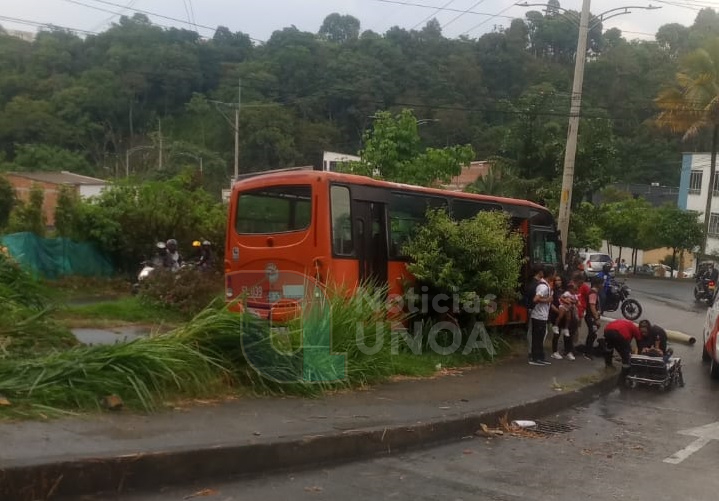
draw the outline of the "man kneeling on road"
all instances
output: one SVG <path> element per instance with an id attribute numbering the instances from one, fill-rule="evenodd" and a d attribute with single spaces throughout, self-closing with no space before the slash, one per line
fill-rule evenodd
<path id="1" fill-rule="evenodd" d="M 614 349 L 620 355 L 622 362 L 622 369 L 619 377 L 620 383 L 624 380 L 629 370 L 632 350 L 631 345 L 631 340 L 634 339 L 637 345 L 638 351 L 641 347 L 643 338 L 642 333 L 639 328 L 631 321 L 624 319 L 618 319 L 607 324 L 604 329 L 604 338 L 606 343 L 605 362 L 607 367 L 613 367 L 612 361 Z"/>
<path id="2" fill-rule="evenodd" d="M 642 341 L 638 351 L 642 354 L 650 356 L 662 356 L 667 362 L 673 353 L 667 346 L 667 336 L 666 332 L 663 328 L 656 324 L 652 325 L 648 320 L 643 320 L 639 322 L 639 329 L 642 335 Z"/>

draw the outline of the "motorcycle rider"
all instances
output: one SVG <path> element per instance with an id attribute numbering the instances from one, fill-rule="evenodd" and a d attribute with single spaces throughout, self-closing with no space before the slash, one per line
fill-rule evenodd
<path id="1" fill-rule="evenodd" d="M 174 239 L 169 239 L 166 243 L 167 252 L 166 265 L 167 268 L 174 271 L 180 268 L 183 262 L 182 256 L 180 254 L 177 247 L 177 241 Z"/>
<path id="2" fill-rule="evenodd" d="M 200 252 L 200 257 L 198 263 L 198 267 L 205 269 L 210 269 L 214 263 L 214 259 L 210 241 L 204 240 L 201 245 Z"/>
<path id="3" fill-rule="evenodd" d="M 612 266 L 609 262 L 603 266 L 602 270 L 595 276 L 601 280 L 602 280 L 602 285 L 599 290 L 600 300 L 600 307 L 602 312 L 604 311 L 606 303 L 608 297 L 611 293 L 611 287 L 612 281 L 611 272 Z"/>
<path id="4" fill-rule="evenodd" d="M 707 268 L 701 276 L 699 280 L 699 285 L 700 289 L 703 294 L 708 295 L 709 291 L 708 291 L 706 286 L 708 281 L 712 281 L 716 284 L 719 280 L 719 270 L 715 269 L 714 263 L 709 262 Z"/>

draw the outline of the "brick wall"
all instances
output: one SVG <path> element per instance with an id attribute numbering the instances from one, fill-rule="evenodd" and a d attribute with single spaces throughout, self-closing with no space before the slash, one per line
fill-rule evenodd
<path id="1" fill-rule="evenodd" d="M 40 182 L 25 178 L 8 174 L 7 177 L 14 188 L 17 198 L 25 202 L 29 200 L 29 193 L 34 183 L 41 186 L 44 191 L 44 201 L 43 208 L 45 215 L 46 223 L 48 227 L 54 227 L 54 215 L 60 186 L 56 184 L 44 182 Z"/>

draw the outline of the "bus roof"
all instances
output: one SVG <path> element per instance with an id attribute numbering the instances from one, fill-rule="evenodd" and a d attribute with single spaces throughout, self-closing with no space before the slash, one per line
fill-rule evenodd
<path id="1" fill-rule="evenodd" d="M 233 186 L 233 191 L 244 189 L 251 189 L 263 186 L 269 181 L 273 182 L 280 182 L 309 184 L 319 180 L 331 181 L 382 188 L 392 188 L 441 196 L 450 196 L 458 198 L 463 198 L 531 208 L 542 211 L 549 211 L 546 207 L 527 200 L 493 196 L 446 190 L 378 180 L 364 176 L 333 172 L 307 170 L 285 170 L 263 173 L 237 181 Z"/>

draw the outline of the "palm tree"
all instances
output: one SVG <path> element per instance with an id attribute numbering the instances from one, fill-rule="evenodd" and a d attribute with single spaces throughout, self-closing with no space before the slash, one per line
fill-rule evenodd
<path id="1" fill-rule="evenodd" d="M 711 205 L 716 173 L 716 162 L 719 134 L 719 37 L 708 43 L 705 47 L 688 54 L 680 64 L 680 70 L 677 74 L 674 84 L 663 89 L 655 100 L 660 112 L 656 120 L 657 124 L 683 134 L 684 140 L 694 137 L 702 130 L 712 128 L 712 138 L 709 187 L 704 218 L 704 234 L 701 247 L 701 256 L 706 253 L 707 242 L 711 212 Z"/>

